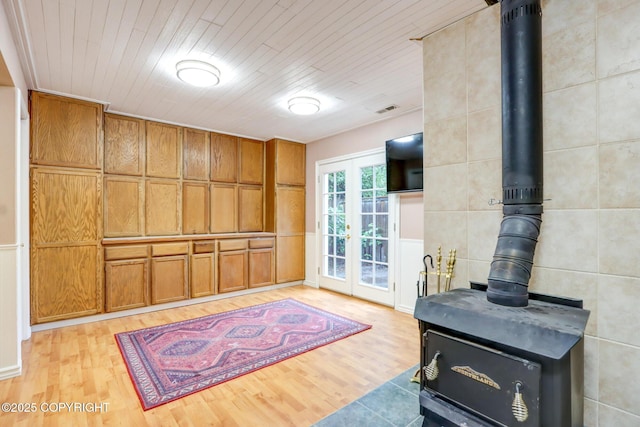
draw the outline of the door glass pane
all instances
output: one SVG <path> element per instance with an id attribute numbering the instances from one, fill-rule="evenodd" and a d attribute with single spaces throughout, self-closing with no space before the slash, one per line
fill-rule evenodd
<path id="1" fill-rule="evenodd" d="M 373 279 L 373 269 L 374 265 L 373 263 L 361 261 L 360 266 L 360 283 L 365 284 L 372 285 L 374 284 Z"/>
<path id="2" fill-rule="evenodd" d="M 323 272 L 324 276 L 345 279 L 345 222 L 346 218 L 345 213 L 345 171 L 338 171 L 324 174 L 323 184 L 323 196 L 324 206 L 322 230 L 323 238 Z"/>

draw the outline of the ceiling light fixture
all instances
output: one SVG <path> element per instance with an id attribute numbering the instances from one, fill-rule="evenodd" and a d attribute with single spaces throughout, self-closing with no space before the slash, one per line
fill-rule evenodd
<path id="1" fill-rule="evenodd" d="M 288 102 L 288 108 L 292 113 L 300 115 L 310 115 L 319 112 L 320 108 L 320 101 L 314 98 L 310 97 L 293 97 Z"/>
<path id="2" fill-rule="evenodd" d="M 177 78 L 189 84 L 200 87 L 204 87 L 217 85 L 220 81 L 220 71 L 214 66 L 206 62 L 197 60 L 181 60 L 176 65 Z"/>

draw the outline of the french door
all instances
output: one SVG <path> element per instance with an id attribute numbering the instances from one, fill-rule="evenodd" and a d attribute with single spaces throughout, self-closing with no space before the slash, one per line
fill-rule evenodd
<path id="1" fill-rule="evenodd" d="M 321 287 L 387 305 L 393 306 L 395 301 L 393 261 L 395 236 L 395 196 L 386 193 L 386 180 L 385 157 L 383 152 L 340 161 L 331 162 L 320 165 L 318 193 L 320 246 L 318 251 L 319 257 L 319 283 Z"/>

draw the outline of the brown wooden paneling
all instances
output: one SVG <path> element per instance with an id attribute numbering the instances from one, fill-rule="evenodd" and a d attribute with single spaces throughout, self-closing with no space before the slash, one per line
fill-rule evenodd
<path id="1" fill-rule="evenodd" d="M 296 235 L 292 236 L 278 236 L 276 246 L 276 281 L 280 283 L 298 280 L 304 280 L 305 271 L 304 252 L 305 254 L 304 243 L 305 235 Z"/>
<path id="2" fill-rule="evenodd" d="M 215 294 L 215 286 L 214 253 L 203 253 L 201 254 L 195 254 L 191 256 L 191 261 L 190 265 L 191 271 L 190 285 L 191 289 L 191 297 L 200 297 Z"/>
<path id="3" fill-rule="evenodd" d="M 277 140 L 277 146 L 276 177 L 276 183 L 282 185 L 291 185 L 304 186 L 306 181 L 305 168 L 306 159 L 305 157 L 306 145 L 282 140 Z"/>
<path id="4" fill-rule="evenodd" d="M 218 256 L 218 293 L 222 293 L 246 289 L 248 284 L 248 251 L 243 250 L 239 251 L 220 252 Z"/>
<path id="5" fill-rule="evenodd" d="M 265 211 L 265 216 L 264 230 L 266 231 L 275 232 L 275 223 L 276 219 L 275 212 L 275 192 L 276 188 L 275 179 L 276 157 L 276 140 L 269 140 L 265 145 L 265 181 L 264 185 Z"/>
<path id="6" fill-rule="evenodd" d="M 144 228 L 144 182 L 142 179 L 107 176 L 104 181 L 104 235 L 107 237 L 130 236 L 142 236 Z"/>
<path id="7" fill-rule="evenodd" d="M 211 213 L 210 229 L 211 233 L 237 232 L 237 189 L 235 185 L 221 184 L 211 184 L 210 191 L 210 200 L 211 204 L 210 215 Z"/>
<path id="8" fill-rule="evenodd" d="M 237 179 L 238 149 L 238 138 L 235 136 L 215 133 L 211 133 L 211 173 L 210 177 L 211 181 L 235 183 Z"/>
<path id="9" fill-rule="evenodd" d="M 164 181 L 150 180 L 146 182 L 145 201 L 145 223 L 147 235 L 170 235 L 179 234 L 181 225 L 180 216 L 181 209 L 180 202 L 180 189 L 179 182 L 170 180 Z"/>
<path id="10" fill-rule="evenodd" d="M 183 179 L 205 180 L 209 180 L 210 168 L 210 132 L 187 128 L 184 131 L 183 154 L 184 162 Z"/>
<path id="11" fill-rule="evenodd" d="M 183 212 L 182 214 L 183 224 L 182 228 L 183 234 L 204 234 L 209 232 L 209 222 L 210 216 L 209 211 L 210 207 L 209 198 L 209 185 L 205 183 L 195 183 L 185 182 L 183 185 L 182 200 L 183 198 Z"/>
<path id="12" fill-rule="evenodd" d="M 181 256 L 173 256 L 152 258 L 151 262 L 152 270 L 151 295 L 151 303 L 156 304 L 187 299 L 188 297 L 188 254 Z"/>
<path id="13" fill-rule="evenodd" d="M 244 184 L 252 184 L 261 185 L 264 180 L 264 143 L 261 141 L 244 138 L 238 138 L 239 164 L 238 182 Z"/>
<path id="14" fill-rule="evenodd" d="M 103 109 L 101 104 L 36 92 L 31 92 L 31 163 L 36 164 L 97 169 L 102 168 L 102 156 L 103 130 L 102 125 Z"/>
<path id="15" fill-rule="evenodd" d="M 110 114 L 106 113 L 104 117 L 105 136 L 104 149 L 104 169 L 105 173 L 121 174 L 127 175 L 142 176 L 145 168 L 145 124 L 144 120 L 129 117 Z"/>
<path id="16" fill-rule="evenodd" d="M 238 186 L 238 232 L 263 231 L 263 191 L 262 187 L 246 186 Z"/>
<path id="17" fill-rule="evenodd" d="M 270 285 L 275 282 L 275 274 L 274 267 L 275 263 L 274 248 L 269 248 L 267 249 L 260 249 L 250 250 L 248 254 L 249 260 L 249 288 L 253 288 Z"/>
<path id="18" fill-rule="evenodd" d="M 182 145 L 182 128 L 175 126 L 161 123 L 146 121 L 146 176 L 170 178 L 180 178 L 180 172 Z"/>
<path id="19" fill-rule="evenodd" d="M 110 312 L 141 307 L 148 305 L 149 300 L 148 269 L 149 262 L 148 259 L 138 259 L 136 260 L 110 261 L 105 263 L 105 311 Z"/>
<path id="20" fill-rule="evenodd" d="M 69 171 L 46 168 L 34 168 L 31 172 L 32 219 L 31 230 L 32 244 L 47 243 L 78 242 L 96 242 L 102 238 L 102 205 L 101 201 L 102 193 L 102 183 L 99 174 L 94 172 Z"/>
<path id="21" fill-rule="evenodd" d="M 285 235 L 301 233 L 305 232 L 305 187 L 291 187 L 279 186 L 276 190 L 276 233 Z"/>
<path id="22" fill-rule="evenodd" d="M 102 267 L 102 258 L 99 253 L 99 248 L 97 244 L 78 244 L 65 246 L 32 247 L 31 305 L 31 316 L 32 324 L 66 319 L 100 313 L 103 306 L 102 277 L 99 271 Z"/>

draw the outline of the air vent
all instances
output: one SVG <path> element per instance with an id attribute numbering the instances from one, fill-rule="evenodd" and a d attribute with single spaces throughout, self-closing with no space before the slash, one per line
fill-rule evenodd
<path id="1" fill-rule="evenodd" d="M 393 104 L 377 111 L 375 112 L 378 114 L 383 114 L 396 109 L 400 106 Z"/>

